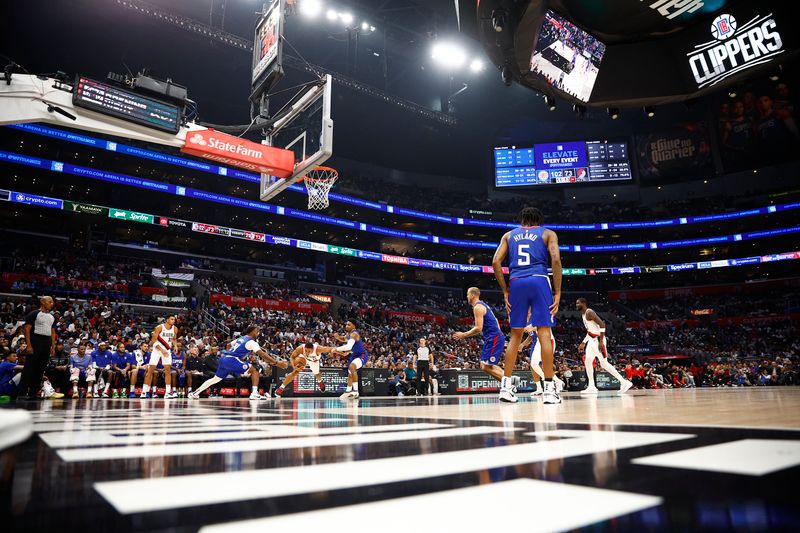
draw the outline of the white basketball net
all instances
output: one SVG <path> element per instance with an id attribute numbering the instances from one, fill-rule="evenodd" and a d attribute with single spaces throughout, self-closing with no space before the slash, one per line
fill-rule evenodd
<path id="1" fill-rule="evenodd" d="M 338 178 L 338 172 L 331 168 L 323 167 L 319 167 L 308 172 L 304 180 L 305 185 L 308 195 L 308 208 L 316 210 L 327 208 L 329 205 L 328 193 Z"/>

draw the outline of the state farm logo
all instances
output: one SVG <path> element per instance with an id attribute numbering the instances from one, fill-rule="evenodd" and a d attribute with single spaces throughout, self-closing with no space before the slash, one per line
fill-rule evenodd
<path id="1" fill-rule="evenodd" d="M 16 197 L 17 201 L 19 202 L 23 202 L 25 200 L 25 196 L 22 194 L 18 194 Z"/>
<path id="2" fill-rule="evenodd" d="M 777 24 L 771 13 L 763 17 L 758 15 L 739 27 L 735 17 L 729 14 L 722 14 L 715 18 L 710 29 L 713 40 L 695 46 L 693 51 L 686 54 L 691 72 L 697 84 L 698 89 L 713 85 L 730 76 L 741 72 L 753 66 L 762 64 L 785 51 L 782 36 L 776 29 Z"/>
<path id="3" fill-rule="evenodd" d="M 204 135 L 198 134 L 200 133 L 195 133 L 189 140 L 190 143 L 205 146 L 208 144 L 203 136 Z"/>

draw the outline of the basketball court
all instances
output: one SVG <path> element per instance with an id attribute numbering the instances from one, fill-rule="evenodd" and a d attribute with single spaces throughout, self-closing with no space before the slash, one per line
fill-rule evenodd
<path id="1" fill-rule="evenodd" d="M 383 530 L 402 531 L 415 526 L 411 510 L 422 504 L 439 510 L 425 526 L 446 531 L 495 522 L 479 509 L 488 502 L 505 502 L 512 521 L 524 530 L 544 510 L 562 509 L 536 528 L 548 532 L 582 528 L 628 530 L 655 527 L 666 529 L 731 529 L 747 521 L 749 528 L 786 523 L 797 519 L 794 495 L 788 489 L 800 466 L 800 390 L 783 389 L 640 391 L 621 397 L 610 391 L 592 399 L 568 392 L 560 406 L 548 406 L 526 398 L 516 405 L 501 404 L 495 396 L 372 398 L 343 403 L 336 399 L 285 399 L 254 402 L 239 400 L 62 401 L 29 405 L 31 440 L 3 456 L 7 481 L 11 473 L 10 505 L 26 524 L 12 530 L 85 529 L 112 522 L 116 531 L 155 531 L 167 523 L 204 531 L 263 531 L 282 526 L 294 528 L 321 526 L 339 532 L 378 520 Z"/>
<path id="2" fill-rule="evenodd" d="M 231 126 L 200 122 L 198 104 L 189 98 L 186 87 L 152 76 L 147 66 L 136 76 L 110 73 L 105 81 L 77 72 L 29 70 L 9 60 L 0 83 L 0 124 L 22 137 L 2 152 L 2 163 L 39 173 L 1 184 L 0 199 L 29 217 L 31 227 L 14 234 L 54 238 L 90 257 L 103 245 L 135 250 L 142 263 L 152 252 L 165 267 L 141 269 L 133 260 L 102 292 L 110 309 L 81 330 L 76 303 L 66 324 L 40 318 L 54 308 L 54 298 L 41 298 L 42 310 L 31 309 L 46 260 L 16 261 L 6 273 L 16 292 L 2 294 L 10 331 L 28 331 L 37 342 L 15 333 L 13 353 L 8 342 L 5 384 L 10 392 L 0 405 L 0 508 L 6 510 L 2 532 L 61 531 L 242 533 L 272 531 L 794 531 L 800 523 L 798 496 L 793 492 L 800 474 L 800 389 L 776 367 L 745 389 L 722 376 L 645 380 L 638 359 L 676 373 L 674 365 L 728 359 L 748 368 L 781 356 L 789 375 L 798 345 L 768 353 L 715 347 L 713 354 L 682 348 L 666 354 L 667 340 L 632 337 L 665 325 L 674 328 L 709 327 L 724 299 L 692 310 L 691 318 L 651 319 L 649 308 L 635 306 L 650 292 L 686 296 L 718 293 L 715 288 L 696 292 L 676 281 L 682 272 L 800 259 L 800 252 L 716 250 L 720 244 L 800 233 L 800 227 L 730 228 L 728 236 L 709 231 L 693 241 L 694 223 L 747 224 L 745 218 L 797 209 L 798 203 L 749 207 L 749 212 L 719 206 L 662 220 L 628 221 L 629 205 L 610 211 L 617 194 L 652 214 L 667 210 L 651 189 L 648 205 L 633 180 L 627 138 L 636 128 L 609 124 L 602 140 L 574 140 L 598 128 L 578 125 L 573 131 L 540 116 L 522 119 L 542 127 L 533 134 L 495 143 L 495 168 L 521 181 L 502 186 L 535 186 L 534 177 L 553 186 L 619 181 L 593 200 L 577 200 L 574 190 L 540 196 L 526 188 L 512 208 L 525 207 L 513 224 L 502 210 L 505 197 L 466 190 L 456 173 L 440 176 L 452 197 L 430 193 L 433 209 L 421 197 L 432 174 L 418 151 L 401 144 L 400 122 L 367 112 L 352 121 L 356 98 L 371 98 L 393 112 L 414 112 L 420 138 L 454 145 L 464 159 L 474 147 L 439 129 L 457 125 L 465 90 L 478 91 L 484 55 L 509 87 L 516 81 L 544 95 L 547 114 L 570 105 L 577 120 L 619 119 L 618 103 L 655 115 L 653 105 L 672 105 L 680 100 L 690 109 L 700 86 L 660 95 L 655 87 L 640 98 L 627 90 L 641 83 L 595 84 L 602 67 L 606 80 L 643 65 L 656 70 L 661 56 L 645 56 L 639 64 L 628 62 L 627 27 L 601 33 L 617 46 L 603 66 L 606 45 L 574 24 L 573 42 L 565 34 L 537 51 L 538 32 L 555 23 L 548 2 L 466 1 L 475 18 L 478 56 L 456 55 L 430 105 L 391 93 L 398 78 L 435 77 L 419 64 L 396 69 L 394 61 L 414 43 L 447 44 L 445 33 L 435 35 L 425 19 L 395 50 L 386 49 L 402 25 L 374 17 L 368 2 L 344 2 L 341 6 L 313 1 L 267 0 L 256 15 L 252 42 L 224 26 L 226 1 L 212 1 L 208 24 L 139 0 L 115 2 L 152 23 L 172 25 L 175 32 L 191 32 L 198 46 L 227 46 L 252 55 L 248 95 Z M 525 318 L 527 340 L 536 337 L 543 370 L 539 398 L 527 394 L 533 388 L 534 348 L 517 356 L 518 340 L 504 351 L 504 336 L 514 323 L 505 278 L 547 278 L 546 298 L 524 298 L 533 308 Z M 378 123 L 391 135 L 383 143 L 423 170 L 383 167 L 368 159 L 334 158 L 334 111 L 352 120 L 336 134 L 348 139 L 342 146 L 367 146 L 367 126 Z M 631 336 L 630 344 L 614 344 L 614 365 L 634 362 L 642 382 L 606 367 L 606 323 L 568 300 L 586 293 L 614 317 L 609 329 Z M 130 303 L 129 285 L 154 297 L 138 306 L 158 315 L 158 325 L 130 318 L 103 339 L 121 306 Z M 69 373 L 64 399 L 43 375 L 57 338 L 76 342 L 65 362 L 47 370 Z M 546 220 L 569 231 L 592 231 L 592 237 L 558 242 L 528 199 L 558 206 L 562 219 Z M 792 303 L 781 301 L 775 316 L 725 315 L 727 327 L 784 324 Z M 319 34 L 322 66 L 310 63 L 284 34 L 292 17 L 299 41 Z M 682 30 L 665 13 L 648 11 L 648 34 L 656 44 L 661 36 Z M 586 338 L 557 351 L 549 333 L 572 319 Z M 574 276 L 637 276 L 633 281 L 569 291 Z M 416 396 L 422 367 L 430 386 L 435 359 L 444 395 Z M 611 223 L 579 220 L 588 204 L 609 207 Z M 93 298 L 94 282 L 61 275 L 58 287 L 83 282 L 81 297 Z M 584 393 L 559 391 L 553 380 L 556 372 L 584 387 Z M 138 340 L 158 339 L 164 354 L 152 360 Z M 722 157 L 709 158 L 702 169 L 724 180 Z M 562 269 L 560 253 L 597 253 Z M 304 81 L 279 88 L 286 67 L 300 72 Z M 497 254 L 518 230 L 516 253 L 506 258 Z M 506 127 L 471 117 L 474 131 Z M 144 190 L 136 194 L 101 194 L 101 187 Z M 187 374 L 189 399 L 172 392 Z M 103 216 L 72 231 L 74 217 Z M 41 207 L 59 211 L 59 218 L 28 214 Z M 40 376 L 26 379 L 18 397 L 23 372 L 41 366 Z M 288 370 L 298 377 L 271 397 Z M 676 258 L 640 259 L 676 248 Z M 625 287 L 615 307 L 603 295 Z M 241 239 L 223 248 L 202 239 Z M 210 366 L 188 368 L 202 352 Z M 775 108 L 788 113 L 790 100 L 776 98 Z M 96 375 L 109 377 L 99 400 Z M 597 232 L 635 230 L 639 238 Z M 83 272 L 105 275 L 106 270 L 88 263 Z M 526 45 L 511 33 L 528 26 Z M 457 304 L 451 294 L 425 293 L 444 288 L 459 292 Z M 104 359 L 109 339 L 121 351 Z M 451 343 L 484 333 L 474 345 Z M 595 371 L 586 346 L 594 347 L 599 365 Z M 396 11 L 425 11 L 418 1 Z M 138 223 L 138 232 L 119 230 L 119 224 Z M 700 256 L 678 248 L 708 246 Z M 326 48 L 346 47 L 346 61 Z M 643 277 L 671 274 L 661 285 Z M 136 384 L 138 372 L 151 372 L 148 382 Z M 281 246 L 270 258 L 258 247 Z M 685 242 L 660 240 L 677 231 Z M 719 15 L 731 33 L 736 19 Z M 316 8 L 317 23 L 300 17 Z M 89 362 L 77 347 L 96 350 Z M 45 159 L 51 148 L 65 160 Z M 119 202 L 120 208 L 83 202 Z M 759 279 L 751 270 L 741 285 Z M 347 191 L 328 194 L 339 182 Z M 160 390 L 157 364 L 166 378 Z M 241 180 L 253 189 L 239 194 Z M 313 373 L 303 371 L 315 355 Z M 784 191 L 764 190 L 781 199 Z"/>

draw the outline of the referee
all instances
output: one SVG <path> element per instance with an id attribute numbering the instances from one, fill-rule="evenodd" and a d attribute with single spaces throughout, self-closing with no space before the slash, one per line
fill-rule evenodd
<path id="1" fill-rule="evenodd" d="M 417 375 L 417 381 L 416 386 L 418 394 L 422 395 L 421 383 L 424 373 L 425 381 L 426 395 L 430 386 L 430 364 L 433 362 L 430 350 L 427 346 L 427 341 L 425 337 L 419 339 L 419 346 L 417 350 L 415 359 Z"/>
<path id="2" fill-rule="evenodd" d="M 54 317 L 50 312 L 55 304 L 51 296 L 40 297 L 40 309 L 30 313 L 25 317 L 24 334 L 27 347 L 25 352 L 26 360 L 21 376 L 19 387 L 18 399 L 25 400 L 37 396 L 47 364 L 55 349 L 55 340 Z"/>

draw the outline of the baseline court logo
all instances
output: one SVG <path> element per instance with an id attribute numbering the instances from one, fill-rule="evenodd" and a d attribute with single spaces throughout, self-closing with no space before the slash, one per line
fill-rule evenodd
<path id="1" fill-rule="evenodd" d="M 711 26 L 711 34 L 714 40 L 695 46 L 695 50 L 686 54 L 688 58 L 688 62 L 698 88 L 714 85 L 725 78 L 757 65 L 770 61 L 773 57 L 784 52 L 782 37 L 776 29 L 777 25 L 771 13 L 762 17 L 758 15 L 739 27 L 736 18 L 729 14 L 722 14 L 715 18 Z"/>

